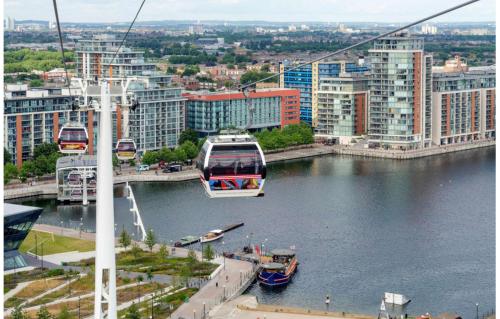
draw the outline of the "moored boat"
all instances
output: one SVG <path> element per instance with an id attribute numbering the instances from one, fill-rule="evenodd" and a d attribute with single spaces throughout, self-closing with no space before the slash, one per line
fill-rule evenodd
<path id="1" fill-rule="evenodd" d="M 218 229 L 217 229 L 209 232 L 201 237 L 200 236 L 200 241 L 201 243 L 210 242 L 217 240 L 223 237 L 224 236 L 224 232 L 222 230 Z"/>
<path id="2" fill-rule="evenodd" d="M 260 284 L 266 287 L 272 288 L 283 287 L 287 285 L 291 280 L 297 269 L 298 262 L 295 256 L 295 252 L 287 249 L 278 249 L 272 251 L 272 262 L 266 263 L 261 265 L 261 271 L 259 272 L 258 279 Z"/>
<path id="3" fill-rule="evenodd" d="M 193 236 L 186 236 L 182 238 L 173 245 L 176 247 L 183 247 L 199 241 L 200 239 L 199 237 Z"/>

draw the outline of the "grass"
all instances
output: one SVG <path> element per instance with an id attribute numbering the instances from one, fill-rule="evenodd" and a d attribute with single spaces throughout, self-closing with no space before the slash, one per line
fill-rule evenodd
<path id="1" fill-rule="evenodd" d="M 35 281 L 31 283 L 20 291 L 14 297 L 9 299 L 5 301 L 4 306 L 6 308 L 14 307 L 20 304 L 26 300 L 34 297 L 42 293 L 47 290 L 52 289 L 64 283 L 66 279 L 60 278 L 54 279 L 43 279 Z"/>
<path id="2" fill-rule="evenodd" d="M 163 295 L 163 297 L 155 297 L 154 318 L 160 319 L 164 319 L 168 318 L 173 312 L 189 298 L 199 290 L 196 288 L 190 288 L 168 295 Z M 140 309 L 140 313 L 142 318 L 149 318 L 151 315 L 151 299 L 143 301 L 136 306 Z M 128 309 L 118 311 L 118 318 L 122 318 L 127 314 Z"/>
<path id="3" fill-rule="evenodd" d="M 61 298 L 66 298 L 75 297 L 83 295 L 90 293 L 94 291 L 94 284 L 95 278 L 93 274 L 89 274 L 89 275 L 81 277 L 67 286 L 61 289 L 55 291 L 39 299 L 35 300 L 26 306 L 33 306 L 45 304 L 49 303 Z M 117 281 L 116 283 L 118 287 L 127 283 L 122 277 L 117 277 Z"/>
<path id="4" fill-rule="evenodd" d="M 39 268 L 28 271 L 19 272 L 7 275 L 4 276 L 4 292 L 7 288 L 8 290 L 13 289 L 17 286 L 17 284 L 22 282 L 33 281 L 39 279 L 54 277 L 70 273 L 67 271 L 65 272 L 62 268 L 54 269 L 47 269 L 45 268 L 43 269 L 43 270 Z"/>
<path id="5" fill-rule="evenodd" d="M 41 256 L 41 244 L 43 241 L 43 255 L 47 255 L 67 252 L 76 251 L 84 252 L 95 250 L 95 242 L 87 240 L 80 239 L 62 236 L 51 233 L 31 230 L 26 238 L 21 245 L 19 249 L 22 252 L 27 252 L 36 253 Z M 38 249 L 35 250 L 35 246 L 38 242 Z"/>
<path id="6" fill-rule="evenodd" d="M 117 269 L 126 271 L 146 273 L 149 269 L 155 274 L 163 274 L 175 276 L 182 276 L 187 275 L 190 277 L 202 277 L 210 275 L 217 267 L 215 264 L 207 262 L 202 262 L 185 257 L 168 257 L 163 259 L 159 257 L 158 253 L 146 251 L 141 251 L 135 255 L 130 251 L 118 253 L 116 257 Z M 75 266 L 88 267 L 94 265 L 94 258 L 90 258 L 79 262 L 69 263 L 66 265 Z"/>

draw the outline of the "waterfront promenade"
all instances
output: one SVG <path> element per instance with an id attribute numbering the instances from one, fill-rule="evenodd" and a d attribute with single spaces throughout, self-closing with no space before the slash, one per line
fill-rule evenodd
<path id="1" fill-rule="evenodd" d="M 490 141 L 483 141 L 445 146 L 437 146 L 425 149 L 405 151 L 393 150 L 371 149 L 365 148 L 359 144 L 352 146 L 346 146 L 340 145 L 328 146 L 320 144 L 316 144 L 298 147 L 284 151 L 272 152 L 266 153 L 266 162 L 268 163 L 326 155 L 330 154 L 381 158 L 401 160 L 406 160 L 430 156 L 440 155 L 453 152 L 464 151 L 479 148 L 495 146 L 495 140 Z M 153 170 L 142 172 L 136 172 L 134 168 L 126 168 L 115 173 L 113 180 L 114 184 L 123 184 L 129 182 L 179 182 L 199 179 L 199 171 L 191 167 L 187 167 L 184 171 L 172 173 L 164 173 L 159 170 Z M 4 200 L 43 195 L 52 197 L 57 195 L 57 187 L 54 179 L 49 181 L 37 182 L 32 185 L 26 184 L 14 184 L 6 186 L 4 190 Z"/>

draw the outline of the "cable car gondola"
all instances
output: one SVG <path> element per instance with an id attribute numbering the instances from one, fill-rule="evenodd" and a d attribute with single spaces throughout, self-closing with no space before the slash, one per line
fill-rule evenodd
<path id="1" fill-rule="evenodd" d="M 121 160 L 130 160 L 135 158 L 136 154 L 136 145 L 133 139 L 121 139 L 117 141 L 116 150 L 116 154 L 118 159 Z"/>
<path id="2" fill-rule="evenodd" d="M 259 196 L 262 192 L 266 176 L 266 165 L 264 155 L 260 146 L 255 138 L 247 134 L 241 135 L 221 135 L 209 137 L 204 144 L 201 151 L 197 166 L 201 171 L 201 180 L 208 195 L 213 198 L 230 197 L 252 197 Z"/>
<path id="3" fill-rule="evenodd" d="M 80 172 L 75 170 L 70 172 L 67 177 L 68 185 L 73 186 L 80 186 L 81 184 L 81 180 L 82 176 Z"/>
<path id="4" fill-rule="evenodd" d="M 87 130 L 84 126 L 78 123 L 69 123 L 64 125 L 59 131 L 58 142 L 60 152 L 64 154 L 84 154 L 86 151 L 89 143 Z"/>

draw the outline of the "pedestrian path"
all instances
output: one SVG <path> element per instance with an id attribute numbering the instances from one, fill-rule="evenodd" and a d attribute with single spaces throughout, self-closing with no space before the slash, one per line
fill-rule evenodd
<path id="1" fill-rule="evenodd" d="M 212 279 L 195 294 L 191 298 L 188 302 L 181 305 L 171 316 L 172 319 L 189 318 L 205 318 L 210 310 L 216 306 L 242 293 L 249 281 L 253 281 L 254 267 L 252 263 L 244 261 L 225 258 L 225 267 Z"/>

